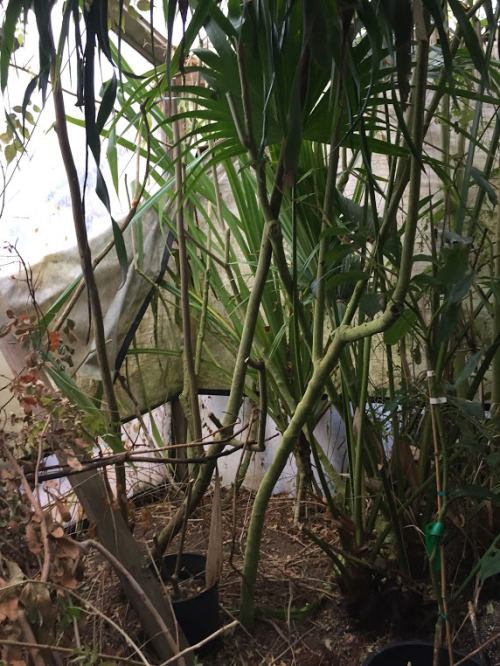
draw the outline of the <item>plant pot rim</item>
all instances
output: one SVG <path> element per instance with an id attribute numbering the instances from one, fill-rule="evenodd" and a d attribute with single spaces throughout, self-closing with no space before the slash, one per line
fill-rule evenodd
<path id="1" fill-rule="evenodd" d="M 217 580 L 208 588 L 205 581 L 205 587 L 200 591 L 195 594 L 171 601 L 174 606 L 177 605 L 195 601 L 213 590 L 217 586 L 219 581 Z M 185 557 L 189 558 L 191 557 L 206 561 L 208 556 L 202 553 L 189 551 L 181 553 L 181 564 Z M 178 553 L 167 553 L 161 558 L 160 562 L 170 558 L 172 560 L 178 557 Z M 206 566 L 202 571 L 196 572 L 189 572 L 195 574 L 203 572 L 206 580 Z M 184 564 L 184 567 L 189 571 L 189 565 Z"/>

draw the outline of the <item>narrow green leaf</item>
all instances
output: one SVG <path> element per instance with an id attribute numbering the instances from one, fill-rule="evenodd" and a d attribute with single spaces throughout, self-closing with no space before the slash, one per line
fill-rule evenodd
<path id="1" fill-rule="evenodd" d="M 118 164 L 117 154 L 116 137 L 116 127 L 114 124 L 108 135 L 108 141 L 106 154 L 113 182 L 114 188 L 118 196 L 119 194 Z"/>
<path id="2" fill-rule="evenodd" d="M 30 82 L 26 88 L 23 99 L 22 108 L 23 121 L 28 120 L 30 116 L 32 120 L 32 117 L 27 110 L 27 107 L 30 101 L 33 92 L 38 82 L 38 76 L 35 76 Z"/>
<path id="3" fill-rule="evenodd" d="M 402 314 L 392 325 L 389 329 L 384 332 L 384 343 L 388 345 L 393 345 L 400 341 L 415 325 L 417 318 L 416 313 L 406 307 Z"/>
<path id="4" fill-rule="evenodd" d="M 5 17 L 2 29 L 2 36 L 0 54 L 0 86 L 3 93 L 7 84 L 11 56 L 14 50 L 15 40 L 15 32 L 19 18 L 26 4 L 24 0 L 10 0 L 5 11 Z"/>
<path id="5" fill-rule="evenodd" d="M 450 495 L 453 499 L 461 497 L 471 497 L 479 499 L 490 500 L 494 502 L 499 502 L 500 498 L 499 494 L 494 492 L 487 488 L 482 486 L 476 485 L 466 485 L 458 489 L 450 491 Z"/>
<path id="6" fill-rule="evenodd" d="M 485 421 L 485 413 L 483 405 L 481 403 L 452 396 L 448 396 L 448 402 L 452 405 L 458 410 L 462 412 L 466 415 L 471 417 L 479 421 Z"/>
<path id="7" fill-rule="evenodd" d="M 481 579 L 483 583 L 487 578 L 500 574 L 500 550 L 495 548 L 493 552 L 485 554 L 481 560 L 480 573 Z"/>
<path id="8" fill-rule="evenodd" d="M 54 47 L 52 34 L 51 21 L 51 17 L 52 3 L 42 0 L 34 0 L 33 4 L 39 37 L 39 59 L 40 63 L 39 72 L 39 85 L 42 95 L 43 102 L 45 100 L 50 74 L 50 70 Z"/>
<path id="9" fill-rule="evenodd" d="M 167 27 L 167 52 L 166 57 L 168 90 L 170 93 L 171 85 L 171 74 L 173 38 L 173 30 L 177 7 L 177 0 L 163 0 L 163 8 L 164 16 Z"/>
<path id="10" fill-rule="evenodd" d="M 449 6 L 452 10 L 462 32 L 465 42 L 476 68 L 485 81 L 488 79 L 488 66 L 485 59 L 483 51 L 480 44 L 475 30 L 468 18 L 460 0 L 449 0 Z"/>
<path id="11" fill-rule="evenodd" d="M 462 301 L 465 296 L 469 291 L 474 281 L 475 277 L 475 273 L 471 271 L 462 276 L 457 282 L 453 284 L 446 299 L 452 304 L 458 304 Z"/>
<path id="12" fill-rule="evenodd" d="M 111 206 L 108 192 L 106 184 L 104 178 L 100 169 L 99 165 L 96 165 L 96 192 L 99 198 L 105 206 L 109 213 L 111 214 Z"/>
<path id="13" fill-rule="evenodd" d="M 369 278 L 369 274 L 365 272 L 361 271 L 353 270 L 334 275 L 328 278 L 326 284 L 329 289 L 335 286 L 351 283 L 355 283 L 361 280 L 366 280 Z"/>
<path id="14" fill-rule="evenodd" d="M 102 51 L 108 60 L 108 61 L 112 63 L 112 58 L 109 40 L 108 21 L 108 0 L 100 0 L 97 2 L 93 2 L 89 13 L 89 17 L 92 15 L 93 28 L 97 37 L 99 46 Z"/>
<path id="15" fill-rule="evenodd" d="M 103 414 L 86 394 L 81 390 L 73 379 L 65 372 L 60 370 L 56 362 L 49 358 L 52 362 L 46 364 L 45 369 L 61 392 L 66 396 L 76 405 L 93 417 L 99 425 L 100 432 L 103 432 L 105 425 Z"/>
<path id="16" fill-rule="evenodd" d="M 115 248 L 119 263 L 121 272 L 122 281 L 120 287 L 124 284 L 127 276 L 128 270 L 128 261 L 125 243 L 122 232 L 118 224 L 112 218 L 112 223 L 113 235 L 115 244 Z"/>
<path id="17" fill-rule="evenodd" d="M 459 386 L 470 377 L 470 376 L 476 369 L 478 365 L 483 354 L 482 349 L 473 355 L 469 360 L 453 384 L 451 389 L 455 389 Z"/>
<path id="18" fill-rule="evenodd" d="M 425 6 L 429 11 L 434 21 L 434 23 L 439 35 L 439 44 L 443 58 L 444 64 L 444 70 L 448 75 L 448 80 L 453 97 L 454 95 L 454 83 L 453 72 L 454 70 L 452 56 L 449 48 L 448 37 L 445 27 L 445 19 L 441 2 L 438 0 L 423 0 Z"/>
<path id="19" fill-rule="evenodd" d="M 495 278 L 495 277 L 491 279 L 491 281 L 490 286 L 497 302 L 497 304 L 500 304 L 500 278 Z"/>
<path id="20" fill-rule="evenodd" d="M 100 134 L 111 114 L 113 110 L 114 104 L 116 98 L 117 82 L 114 72 L 109 82 L 102 97 L 102 100 L 99 109 L 96 122 L 96 131 Z"/>
<path id="21" fill-rule="evenodd" d="M 443 310 L 439 319 L 439 324 L 436 336 L 436 340 L 439 344 L 447 341 L 452 334 L 457 324 L 460 312 L 460 303 L 455 303 L 449 302 L 447 306 Z"/>
<path id="22" fill-rule="evenodd" d="M 75 9 L 74 4 L 78 5 L 78 0 L 68 0 L 68 1 L 64 10 L 56 56 L 55 76 L 57 80 L 60 73 L 60 66 L 64 49 L 64 45 L 68 39 L 70 18 Z M 78 52 L 78 46 L 77 48 L 77 54 Z"/>
<path id="23" fill-rule="evenodd" d="M 493 205 L 497 205 L 498 199 L 495 189 L 487 179 L 482 171 L 475 167 L 471 167 L 471 175 L 474 180 L 477 184 L 487 195 L 490 201 Z"/>

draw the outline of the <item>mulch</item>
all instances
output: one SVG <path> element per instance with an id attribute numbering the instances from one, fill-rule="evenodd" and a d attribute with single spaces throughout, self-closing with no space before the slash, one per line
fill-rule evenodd
<path id="1" fill-rule="evenodd" d="M 293 521 L 294 498 L 285 493 L 273 497 L 269 505 L 262 541 L 256 597 L 259 614 L 254 631 L 250 634 L 239 625 L 223 635 L 216 652 L 201 655 L 198 662 L 206 666 L 321 666 L 359 666 L 371 651 L 393 640 L 415 638 L 432 639 L 429 629 L 433 624 L 423 620 L 420 627 L 415 625 L 415 617 L 409 618 L 405 630 L 405 614 L 413 613 L 413 609 L 398 604 L 399 596 L 394 599 L 396 607 L 389 611 L 376 596 L 368 602 L 367 611 L 353 616 L 335 578 L 331 561 L 321 548 L 312 542 Z M 96 663 L 125 663 L 121 659 L 129 657 L 129 663 L 139 663 L 137 656 L 132 654 L 123 637 L 103 616 L 108 617 L 140 647 L 151 664 L 158 663 L 146 643 L 134 612 L 123 595 L 111 566 L 95 553 L 85 557 L 85 576 L 78 592 L 101 611 L 87 615 L 80 623 L 80 644 L 93 646 L 94 655 L 104 655 Z M 254 494 L 241 489 L 235 504 L 229 491 L 223 496 L 224 565 L 218 588 L 222 624 L 226 625 L 237 619 L 242 578 L 241 573 L 246 537 Z M 166 488 L 161 498 L 155 490 L 155 501 L 151 505 L 144 496 L 136 502 L 134 535 L 146 553 L 152 548 L 154 537 L 172 516 L 181 498 Z M 470 651 L 500 630 L 500 600 L 489 599 L 476 602 L 476 631 L 463 611 L 454 620 L 454 646 Z M 184 551 L 206 553 L 211 513 L 211 493 L 188 522 Z M 338 543 L 336 528 L 322 502 L 312 499 L 305 508 L 304 523 L 324 541 L 334 545 Z M 495 641 L 489 648 L 490 666 L 500 665 L 500 641 Z M 432 606 L 417 617 L 435 621 L 435 611 Z M 167 552 L 177 552 L 179 536 L 175 538 Z"/>

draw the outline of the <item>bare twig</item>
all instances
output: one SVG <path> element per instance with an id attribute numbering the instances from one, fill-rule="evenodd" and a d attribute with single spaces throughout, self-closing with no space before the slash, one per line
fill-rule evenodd
<path id="1" fill-rule="evenodd" d="M 177 457 L 157 457 L 156 452 L 185 448 L 188 444 L 178 444 L 155 448 L 154 451 L 155 455 L 148 455 L 148 451 L 127 451 L 94 459 L 80 460 L 81 467 L 77 470 L 69 466 L 59 465 L 47 466 L 37 474 L 40 482 L 74 475 L 82 471 L 87 471 L 128 462 L 140 462 L 164 464 L 177 463 L 198 463 L 212 460 L 229 455 L 243 447 L 253 450 L 248 444 L 239 442 L 233 438 L 246 431 L 253 422 L 252 420 L 247 424 L 241 427 L 233 436 L 218 440 L 232 445 L 232 449 L 211 455 L 206 455 L 198 457 L 181 458 Z M 207 438 L 213 439 L 213 432 L 202 441 L 189 444 L 190 447 L 208 445 L 214 443 Z M 35 473 L 29 473 L 25 475 L 28 481 L 34 481 Z M 266 441 L 277 436 L 272 434 Z"/>
<path id="2" fill-rule="evenodd" d="M 189 647 L 182 651 L 177 655 L 169 659 L 161 664 L 161 666 L 166 666 L 175 662 L 175 660 L 188 654 L 198 649 L 220 635 L 240 624 L 237 619 L 229 624 L 222 627 L 215 632 L 196 644 Z"/>
<path id="3" fill-rule="evenodd" d="M 118 378 L 124 390 L 134 404 L 135 416 L 141 427 L 143 433 L 150 446 L 154 451 L 156 449 L 156 445 L 142 416 L 138 402 L 133 394 L 125 377 L 118 372 Z M 168 469 L 169 468 L 165 468 L 165 475 L 169 483 L 175 488 L 176 488 L 178 484 Z"/>
<path id="4" fill-rule="evenodd" d="M 468 654 L 457 662 L 454 663 L 453 666 L 460 666 L 472 657 L 482 651 L 486 647 L 492 643 L 500 639 L 500 632 L 498 632 L 492 636 L 487 640 L 480 646 Z"/>
<path id="5" fill-rule="evenodd" d="M 84 471 L 108 467 L 112 465 L 119 465 L 129 462 L 136 462 L 163 464 L 203 464 L 211 460 L 215 460 L 221 457 L 228 456 L 242 448 L 244 444 L 236 444 L 231 449 L 214 454 L 204 456 L 183 458 L 175 457 L 159 457 L 155 455 L 149 455 L 131 451 L 112 455 L 106 457 L 84 461 L 80 461 L 81 465 L 78 469 L 68 466 L 59 466 L 53 467 L 54 471 L 40 472 L 38 478 L 43 482 L 54 479 L 76 475 Z M 33 473 L 26 476 L 31 480 L 35 477 Z"/>
<path id="6" fill-rule="evenodd" d="M 126 579 L 135 592 L 140 598 L 149 611 L 154 617 L 156 622 L 161 629 L 168 641 L 175 655 L 172 659 L 172 662 L 178 660 L 179 666 L 186 666 L 186 662 L 178 653 L 179 648 L 177 643 L 158 611 L 137 581 L 115 556 L 100 543 L 92 539 L 88 539 L 82 542 L 73 541 L 84 553 L 88 553 L 89 549 L 93 548 L 99 551 L 110 562 L 117 572 Z"/>
<path id="7" fill-rule="evenodd" d="M 63 654 L 67 654 L 75 657 L 79 656 L 80 651 L 83 657 L 84 653 L 83 651 L 75 650 L 75 648 L 71 648 L 55 645 L 47 645 L 29 641 L 18 641 L 10 639 L 4 639 L 0 639 L 0 644 L 10 646 L 30 649 L 32 648 L 44 650 L 50 650 L 54 652 L 59 652 Z M 125 657 L 113 655 L 109 655 L 102 653 L 97 653 L 96 657 L 101 660 L 112 662 L 118 662 L 133 666 L 144 665 L 143 661 L 135 660 L 129 657 Z"/>

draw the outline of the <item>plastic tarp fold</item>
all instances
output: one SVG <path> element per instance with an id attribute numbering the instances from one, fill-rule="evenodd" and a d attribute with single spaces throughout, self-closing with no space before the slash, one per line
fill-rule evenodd
<path id="1" fill-rule="evenodd" d="M 169 281 L 166 263 L 171 271 L 177 271 L 174 257 L 176 246 L 173 235 L 161 225 L 155 212 L 149 211 L 142 216 L 142 252 L 132 255 L 131 248 L 138 248 L 138 241 L 132 239 L 136 227 L 128 228 L 124 233 L 125 244 L 128 249 L 129 268 L 123 285 L 116 252 L 112 249 L 95 270 L 103 313 L 109 363 L 114 372 L 117 365 L 130 391 L 125 391 L 120 381 L 115 382 L 122 418 L 127 418 L 164 402 L 180 392 L 183 384 L 182 343 L 182 329 L 179 310 L 174 297 L 163 288 L 159 299 L 155 284 L 158 278 Z M 91 335 L 87 294 L 85 289 L 68 316 L 74 323 L 75 342 L 67 342 L 74 350 L 72 355 L 73 367 L 65 367 L 86 395 L 93 396 L 97 393 L 100 374 Z M 36 289 L 35 294 L 38 307 L 45 314 L 67 287 L 81 276 L 79 255 L 76 247 L 64 252 L 48 255 L 31 268 Z M 234 358 L 218 336 L 207 330 L 204 343 L 210 354 L 203 353 L 198 382 L 199 388 L 214 391 L 228 389 Z M 9 323 L 7 311 L 32 316 L 35 311 L 21 266 L 18 275 L 0 273 L 0 326 Z M 22 371 L 28 351 L 19 344 L 11 332 L 0 340 L 0 348 L 14 373 Z M 94 256 L 111 240 L 111 229 L 90 241 Z M 192 317 L 192 335 L 197 336 L 197 319 Z M 144 257 L 144 265 L 139 267 L 139 256 Z M 127 355 L 122 359 L 125 347 L 129 347 Z"/>

